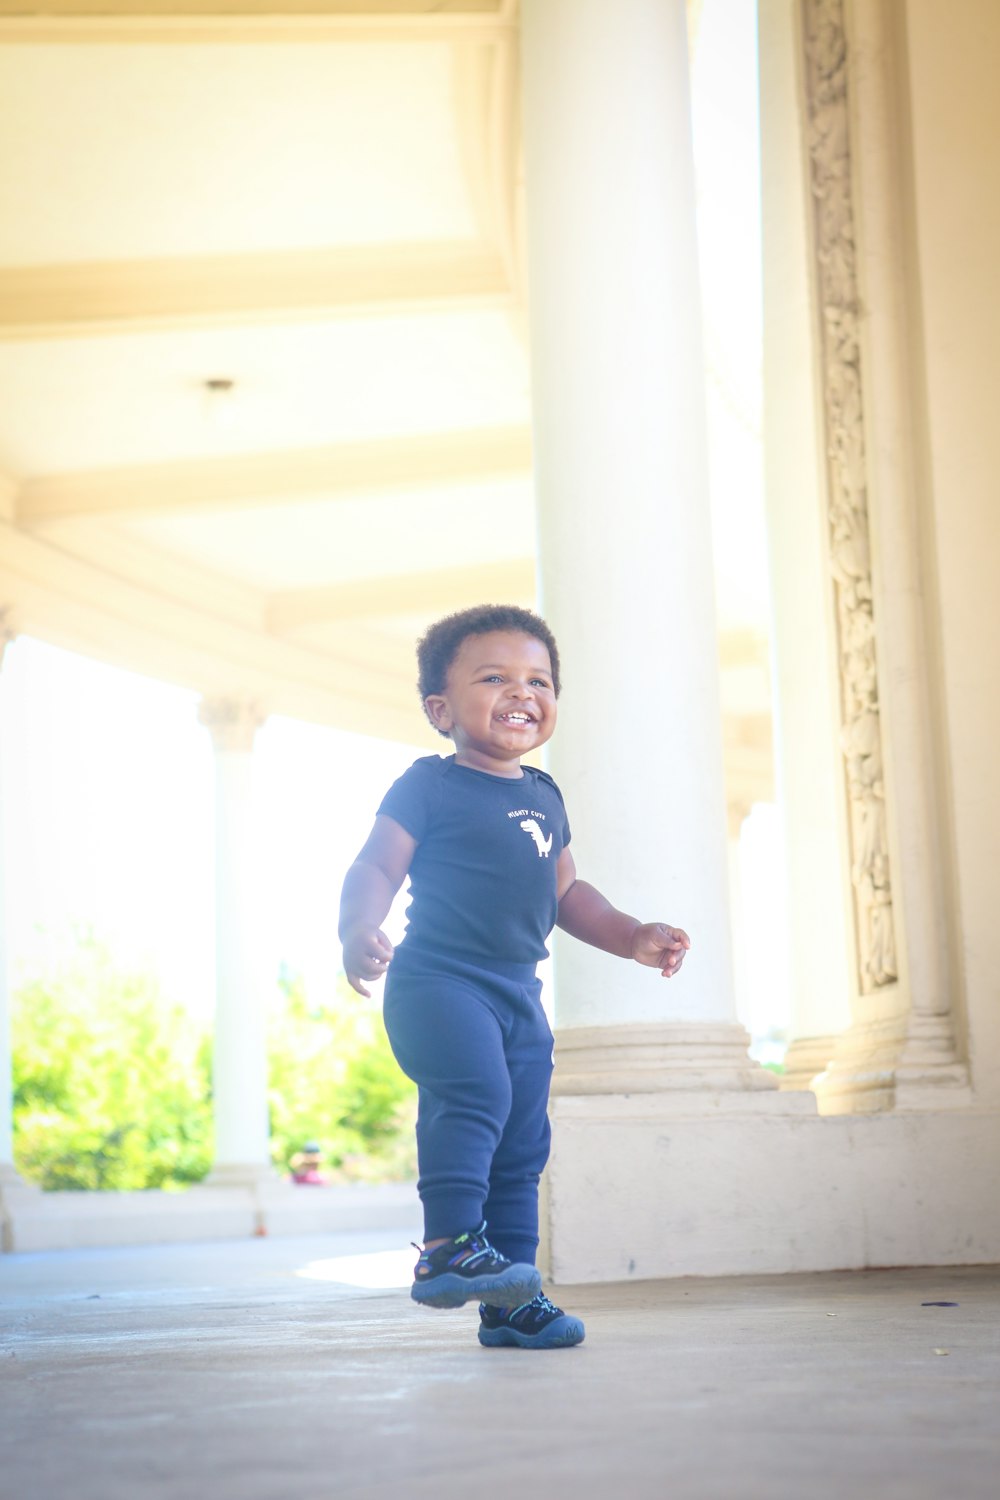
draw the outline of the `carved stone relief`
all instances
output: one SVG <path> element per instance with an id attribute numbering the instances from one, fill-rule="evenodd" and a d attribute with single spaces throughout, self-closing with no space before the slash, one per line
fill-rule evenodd
<path id="1" fill-rule="evenodd" d="M 835 588 L 841 683 L 841 745 L 845 761 L 861 992 L 870 993 L 896 980 L 897 969 L 888 850 L 869 537 L 864 424 L 858 323 L 859 307 L 852 198 L 847 88 L 847 52 L 843 0 L 803 0 L 808 136 L 814 214 L 818 296 L 822 311 L 821 352 L 827 450 L 830 564 Z"/>

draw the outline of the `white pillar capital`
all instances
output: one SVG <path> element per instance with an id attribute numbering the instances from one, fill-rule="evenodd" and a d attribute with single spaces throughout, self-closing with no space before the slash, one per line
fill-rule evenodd
<path id="1" fill-rule="evenodd" d="M 198 711 L 198 720 L 210 733 L 214 749 L 218 752 L 248 752 L 252 750 L 257 730 L 266 722 L 266 714 L 255 701 L 230 696 L 211 696 L 202 699 Z"/>
<path id="2" fill-rule="evenodd" d="M 2 670 L 7 647 L 16 639 L 18 632 L 15 627 L 12 608 L 5 606 L 0 606 L 0 670 Z"/>
<path id="3" fill-rule="evenodd" d="M 730 843 L 738 845 L 743 825 L 752 812 L 752 803 L 746 798 L 735 799 L 729 798 L 726 804 L 727 826 L 728 839 Z"/>

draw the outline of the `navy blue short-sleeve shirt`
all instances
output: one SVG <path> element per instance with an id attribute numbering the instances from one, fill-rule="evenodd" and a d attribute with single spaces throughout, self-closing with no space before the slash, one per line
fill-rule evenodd
<path id="1" fill-rule="evenodd" d="M 407 940 L 415 946 L 486 959 L 531 963 L 547 956 L 546 940 L 556 922 L 556 870 L 558 858 L 571 839 L 563 797 L 550 776 L 527 766 L 521 779 L 504 778 L 455 764 L 455 758 L 432 755 L 418 759 L 390 788 L 377 811 L 399 823 L 418 842 L 409 873 L 411 902 L 407 910 Z"/>

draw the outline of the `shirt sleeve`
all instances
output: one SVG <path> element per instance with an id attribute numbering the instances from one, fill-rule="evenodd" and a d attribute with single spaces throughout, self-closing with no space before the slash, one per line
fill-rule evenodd
<path id="1" fill-rule="evenodd" d="M 536 775 L 548 785 L 558 798 L 562 814 L 562 847 L 568 846 L 571 839 L 571 831 L 564 799 L 560 788 L 553 778 L 545 772 L 536 771 Z"/>
<path id="2" fill-rule="evenodd" d="M 379 805 L 378 814 L 392 817 L 419 843 L 424 837 L 441 798 L 441 779 L 427 761 L 440 758 L 432 757 L 417 761 L 392 784 Z"/>
<path id="3" fill-rule="evenodd" d="M 562 807 L 563 821 L 563 831 L 562 836 L 564 848 L 569 845 L 571 838 L 571 831 L 565 804 L 560 791 L 559 793 L 560 803 Z"/>

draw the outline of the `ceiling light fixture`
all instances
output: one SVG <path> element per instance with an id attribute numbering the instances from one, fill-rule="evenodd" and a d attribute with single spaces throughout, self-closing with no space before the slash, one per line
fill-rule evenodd
<path id="1" fill-rule="evenodd" d="M 201 384 L 203 395 L 205 419 L 208 426 L 215 433 L 229 432 L 232 428 L 235 411 L 234 394 L 237 382 L 230 377 L 217 376 L 204 379 Z"/>

